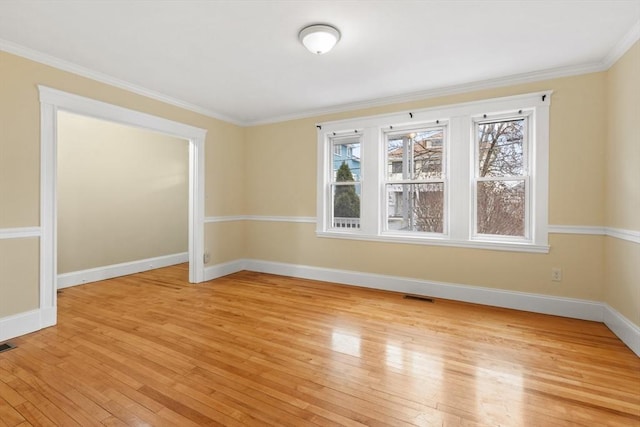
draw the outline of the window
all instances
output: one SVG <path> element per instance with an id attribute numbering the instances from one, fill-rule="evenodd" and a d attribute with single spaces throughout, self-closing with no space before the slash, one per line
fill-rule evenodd
<path id="1" fill-rule="evenodd" d="M 481 121 L 475 124 L 475 175 L 474 179 L 475 201 L 475 235 L 510 236 L 524 238 L 528 237 L 527 217 L 528 207 L 528 193 L 527 136 L 527 116 L 501 120 Z"/>
<path id="2" fill-rule="evenodd" d="M 391 173 L 396 174 L 401 174 L 402 172 L 402 165 L 403 165 L 402 161 L 391 161 L 392 170 Z"/>
<path id="3" fill-rule="evenodd" d="M 333 152 L 332 167 L 332 175 L 330 187 L 330 191 L 332 202 L 332 228 L 341 229 L 349 229 L 351 230 L 360 228 L 360 186 L 359 178 L 360 174 L 360 142 L 359 137 L 348 136 L 344 137 L 333 138 L 332 143 L 334 148 Z M 346 157 L 335 153 L 347 153 Z"/>
<path id="4" fill-rule="evenodd" d="M 386 212 L 386 230 L 393 230 L 415 232 L 443 233 L 445 213 L 445 173 L 443 159 L 443 141 L 446 128 L 439 126 L 400 131 L 387 132 L 385 140 L 386 164 L 390 166 L 384 183 L 387 203 Z"/>
<path id="5" fill-rule="evenodd" d="M 318 213 L 317 232 L 318 236 L 538 252 L 547 252 L 548 162 L 548 132 L 550 95 L 550 91 L 398 113 L 320 124 L 318 138 Z"/>

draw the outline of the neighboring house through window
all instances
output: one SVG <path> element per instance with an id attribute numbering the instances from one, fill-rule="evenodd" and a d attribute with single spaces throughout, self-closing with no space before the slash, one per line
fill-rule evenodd
<path id="1" fill-rule="evenodd" d="M 334 148 L 333 153 L 331 177 L 332 213 L 332 227 L 340 229 L 358 229 L 360 225 L 360 172 L 361 168 L 360 151 L 360 135 L 352 135 L 332 137 L 331 142 Z"/>
<path id="2" fill-rule="evenodd" d="M 443 160 L 443 141 L 445 133 L 445 126 L 398 130 L 385 133 L 386 164 L 392 167 L 386 176 L 384 183 L 388 202 L 386 212 L 386 221 L 385 230 L 432 232 L 443 233 L 445 214 L 445 186 L 446 166 Z"/>

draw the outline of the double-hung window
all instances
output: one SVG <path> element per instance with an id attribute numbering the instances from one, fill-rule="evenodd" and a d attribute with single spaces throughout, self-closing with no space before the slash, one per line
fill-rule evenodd
<path id="1" fill-rule="evenodd" d="M 330 228 L 337 230 L 358 230 L 360 226 L 361 171 L 360 136 L 355 131 L 353 135 L 330 137 L 330 143 L 333 148 L 331 159 L 329 185 L 326 187 L 331 200 L 330 210 L 331 222 Z"/>
<path id="2" fill-rule="evenodd" d="M 551 91 L 543 92 L 319 124 L 318 139 L 318 209 L 317 235 L 329 237 L 537 252 L 547 252 L 549 111 Z"/>
<path id="3" fill-rule="evenodd" d="M 386 203 L 384 231 L 435 233 L 443 234 L 445 228 L 446 192 L 445 178 L 446 174 L 446 167 L 444 145 L 446 127 L 439 125 L 385 132 L 384 147 L 386 153 L 384 188 Z"/>
<path id="4" fill-rule="evenodd" d="M 484 235 L 509 239 L 529 239 L 529 198 L 528 131 L 528 116 L 520 116 L 479 120 L 474 123 L 475 148 L 474 187 L 474 233 L 476 237 Z"/>

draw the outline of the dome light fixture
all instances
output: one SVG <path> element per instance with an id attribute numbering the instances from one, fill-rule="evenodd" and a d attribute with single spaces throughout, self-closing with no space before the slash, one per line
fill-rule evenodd
<path id="1" fill-rule="evenodd" d="M 339 31 L 333 26 L 322 24 L 315 24 L 303 28 L 299 33 L 299 41 L 312 53 L 320 55 L 329 52 L 336 44 L 339 40 L 341 35 Z"/>

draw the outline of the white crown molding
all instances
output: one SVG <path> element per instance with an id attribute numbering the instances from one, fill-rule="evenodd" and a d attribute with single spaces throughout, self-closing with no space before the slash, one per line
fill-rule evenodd
<path id="1" fill-rule="evenodd" d="M 275 123 L 324 115 L 427 99 L 432 98 L 539 81 L 603 71 L 609 69 L 640 37 L 640 21 L 637 21 L 608 55 L 600 61 L 564 67 L 548 69 L 457 85 L 414 92 L 393 96 L 336 105 L 324 108 L 306 110 L 302 112 L 271 117 L 263 120 L 243 121 L 181 100 L 72 63 L 8 41 L 0 39 L 0 50 L 107 84 L 162 102 L 200 114 L 240 126 L 247 127 Z"/>
<path id="2" fill-rule="evenodd" d="M 321 109 L 315 109 L 293 114 L 279 116 L 263 120 L 248 122 L 243 125 L 247 126 L 254 126 L 307 118 L 331 114 L 335 114 L 357 110 L 423 100 L 433 98 L 466 93 L 483 90 L 528 83 L 558 78 L 604 71 L 606 69 L 601 62 L 592 63 L 537 71 L 492 79 L 445 87 L 374 99 L 350 103 L 341 104 Z"/>
<path id="3" fill-rule="evenodd" d="M 14 228 L 0 228 L 0 240 L 7 239 L 25 238 L 36 237 L 41 237 L 41 231 L 40 227 L 16 227 Z"/>
<path id="4" fill-rule="evenodd" d="M 189 258 L 188 253 L 181 253 L 116 264 L 95 268 L 61 274 L 57 275 L 57 289 L 61 289 L 69 287 L 131 274 L 188 262 Z"/>
<path id="5" fill-rule="evenodd" d="M 606 57 L 602 60 L 602 64 L 605 69 L 608 69 L 612 66 L 640 39 L 640 20 L 638 20 L 629 30 L 616 45 Z"/>
<path id="6" fill-rule="evenodd" d="M 65 71 L 122 89 L 140 95 L 171 105 L 216 119 L 237 125 L 242 126 L 242 122 L 230 117 L 167 95 L 128 82 L 81 66 L 23 46 L 17 44 L 6 40 L 0 39 L 0 50 L 12 54 Z"/>

